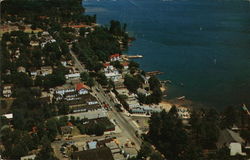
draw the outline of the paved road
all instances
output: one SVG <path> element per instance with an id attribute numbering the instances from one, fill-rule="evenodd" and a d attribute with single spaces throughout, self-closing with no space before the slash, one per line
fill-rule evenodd
<path id="1" fill-rule="evenodd" d="M 115 109 L 114 105 L 115 105 L 112 99 L 109 95 L 105 93 L 102 87 L 102 86 L 97 83 L 96 85 L 92 87 L 93 93 L 95 94 L 99 101 L 101 101 L 101 102 L 109 105 L 112 109 L 111 115 L 121 129 L 124 136 L 128 137 L 132 141 L 134 142 L 137 149 L 139 150 L 141 143 L 141 139 L 137 137 L 136 137 L 135 133 L 137 129 L 138 128 L 134 127 L 131 120 L 120 112 L 117 112 Z M 72 51 L 70 45 L 70 53 L 76 65 L 80 72 L 85 72 L 87 71 L 83 65 L 80 62 L 76 56 Z"/>
<path id="2" fill-rule="evenodd" d="M 115 120 L 120 128 L 121 128 L 123 135 L 127 137 L 132 141 L 135 143 L 136 149 L 140 150 L 141 140 L 140 138 L 136 137 L 135 133 L 137 129 L 135 126 L 133 126 L 131 118 L 127 117 L 121 112 L 117 112 L 114 106 L 115 105 L 113 101 L 109 95 L 104 92 L 101 86 L 95 86 L 94 88 L 93 86 L 93 91 L 98 93 L 96 95 L 100 101 L 105 103 L 112 107 L 112 112 L 108 112 L 110 113 L 112 118 L 115 119 Z"/>
<path id="3" fill-rule="evenodd" d="M 70 44 L 69 49 L 69 50 L 74 62 L 75 62 L 76 67 L 78 68 L 80 72 L 86 72 L 87 70 L 85 68 L 80 62 L 77 57 L 73 52 L 72 50 L 72 46 Z"/>

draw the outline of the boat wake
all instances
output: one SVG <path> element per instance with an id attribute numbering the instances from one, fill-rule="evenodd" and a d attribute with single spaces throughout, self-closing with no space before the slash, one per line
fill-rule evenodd
<path id="1" fill-rule="evenodd" d="M 139 8 L 139 5 L 134 2 L 135 1 L 129 0 L 128 1 L 129 3 L 138 8 Z"/>

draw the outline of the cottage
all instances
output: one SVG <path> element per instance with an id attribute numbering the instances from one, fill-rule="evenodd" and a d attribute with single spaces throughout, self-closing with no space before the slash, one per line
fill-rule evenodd
<path id="1" fill-rule="evenodd" d="M 53 68 L 50 66 L 43 66 L 42 68 L 41 66 L 41 71 L 40 71 L 42 76 L 45 76 L 53 73 Z"/>
<path id="2" fill-rule="evenodd" d="M 117 53 L 115 54 L 114 54 L 110 56 L 110 60 L 111 62 L 116 61 L 120 61 L 121 59 L 121 55 Z"/>
<path id="3" fill-rule="evenodd" d="M 3 96 L 7 98 L 10 97 L 11 97 L 12 94 L 13 84 L 6 84 L 2 86 L 4 87 L 3 88 L 2 92 Z"/>
<path id="4" fill-rule="evenodd" d="M 19 66 L 17 69 L 17 72 L 21 73 L 19 72 L 25 73 L 26 71 L 26 70 L 23 66 Z"/>

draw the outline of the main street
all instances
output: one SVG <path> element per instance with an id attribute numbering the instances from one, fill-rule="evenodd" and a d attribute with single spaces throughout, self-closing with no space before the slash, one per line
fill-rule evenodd
<path id="1" fill-rule="evenodd" d="M 100 102 L 100 103 L 104 103 L 108 105 L 109 105 L 110 108 L 112 108 L 112 112 L 109 112 L 111 118 L 112 117 L 114 119 L 117 124 L 121 129 L 122 130 L 122 134 L 128 138 L 133 142 L 134 142 L 137 150 L 141 149 L 140 148 L 141 143 L 141 139 L 137 137 L 135 133 L 136 133 L 137 129 L 132 123 L 132 120 L 127 120 L 130 118 L 128 117 L 124 117 L 127 116 L 120 112 L 117 112 L 115 109 L 115 105 L 110 96 L 104 92 L 102 86 L 97 83 L 96 85 L 92 87 L 93 92 Z M 70 53 L 72 56 L 73 60 L 75 63 L 80 72 L 85 72 L 87 71 L 83 65 L 80 62 L 77 57 L 73 52 L 71 49 L 71 45 L 70 47 Z"/>

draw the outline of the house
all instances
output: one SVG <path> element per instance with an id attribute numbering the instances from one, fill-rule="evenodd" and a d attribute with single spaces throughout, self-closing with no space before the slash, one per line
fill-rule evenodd
<path id="1" fill-rule="evenodd" d="M 53 68 L 50 66 L 43 66 L 42 68 L 41 66 L 41 71 L 40 71 L 42 76 L 45 76 L 53 73 Z"/>
<path id="2" fill-rule="evenodd" d="M 39 46 L 39 42 L 37 41 L 30 41 L 30 45 L 33 47 Z"/>
<path id="3" fill-rule="evenodd" d="M 71 126 L 62 126 L 61 128 L 60 126 L 61 132 L 62 135 L 68 134 L 71 134 L 73 129 L 73 127 Z"/>
<path id="4" fill-rule="evenodd" d="M 34 160 L 36 157 L 36 155 L 32 154 L 34 155 L 29 155 L 21 157 L 20 160 Z"/>
<path id="5" fill-rule="evenodd" d="M 55 88 L 55 94 L 64 95 L 66 93 L 75 92 L 76 91 L 75 87 L 74 87 L 70 85 L 63 85 L 65 86 L 60 86 Z"/>
<path id="6" fill-rule="evenodd" d="M 105 63 L 103 64 L 104 68 L 104 72 L 108 73 L 113 71 L 114 69 L 113 65 L 112 65 L 109 63 Z"/>
<path id="7" fill-rule="evenodd" d="M 151 114 L 156 112 L 160 112 L 163 110 L 157 107 L 147 106 L 148 105 L 143 106 L 139 105 L 140 106 L 135 106 L 131 108 L 130 109 L 129 111 L 133 114 Z"/>
<path id="8" fill-rule="evenodd" d="M 179 106 L 178 108 L 177 106 L 177 110 L 178 116 L 182 119 L 189 119 L 191 116 L 190 111 L 187 107 Z"/>
<path id="9" fill-rule="evenodd" d="M 25 73 L 26 71 L 26 70 L 23 66 L 19 66 L 17 69 L 17 72 L 21 73 L 19 72 Z"/>
<path id="10" fill-rule="evenodd" d="M 45 31 L 44 32 L 43 31 L 41 35 L 44 36 L 49 36 L 50 35 L 49 32 Z"/>
<path id="11" fill-rule="evenodd" d="M 122 62 L 121 65 L 123 66 L 124 70 L 128 70 L 129 68 L 129 63 L 127 62 Z"/>
<path id="12" fill-rule="evenodd" d="M 78 83 L 77 85 L 76 83 L 76 90 L 80 96 L 81 95 L 88 94 L 89 92 L 89 90 L 90 88 L 82 83 Z"/>
<path id="13" fill-rule="evenodd" d="M 146 76 L 142 75 L 141 76 L 144 81 L 144 84 L 148 84 L 148 79 L 149 81 L 150 76 Z"/>
<path id="14" fill-rule="evenodd" d="M 73 152 L 71 158 L 75 160 L 114 160 L 114 159 L 112 155 L 111 151 L 108 147 L 102 146 L 104 147 L 98 147 L 100 148 L 86 150 L 77 152 Z"/>
<path id="15" fill-rule="evenodd" d="M 138 94 L 141 94 L 146 96 L 150 95 L 146 90 L 142 88 L 138 88 L 137 91 Z"/>
<path id="16" fill-rule="evenodd" d="M 121 55 L 117 53 L 115 54 L 113 54 L 110 56 L 110 60 L 111 62 L 116 61 L 120 61 L 121 59 Z"/>
<path id="17" fill-rule="evenodd" d="M 90 141 L 92 142 L 88 142 L 87 145 L 89 149 L 96 149 L 97 147 L 97 142 L 95 141 Z"/>
<path id="18" fill-rule="evenodd" d="M 3 114 L 2 116 L 7 118 L 8 119 L 13 119 L 13 113 L 8 113 L 10 114 Z"/>
<path id="19" fill-rule="evenodd" d="M 245 140 L 240 137 L 240 134 L 229 129 L 223 129 L 225 130 L 220 130 L 220 134 L 218 140 L 216 144 L 217 148 L 219 148 L 228 147 L 230 150 L 230 155 L 233 156 L 237 154 L 245 155 L 245 153 L 242 153 L 241 149 L 242 145 L 246 144 L 245 143 Z"/>
<path id="20" fill-rule="evenodd" d="M 6 76 L 7 75 L 11 75 L 11 70 L 7 69 L 5 71 Z"/>
<path id="21" fill-rule="evenodd" d="M 71 74 L 66 74 L 65 77 L 67 80 L 70 79 L 80 79 L 80 73 L 73 73 Z"/>
<path id="22" fill-rule="evenodd" d="M 3 88 L 2 92 L 3 96 L 7 98 L 10 97 L 11 97 L 12 94 L 13 84 L 6 84 L 2 86 L 4 87 Z"/>
<path id="23" fill-rule="evenodd" d="M 109 73 L 105 73 L 105 76 L 109 79 L 110 79 L 115 82 L 121 80 L 122 79 L 122 75 L 116 70 L 114 71 Z"/>
<path id="24" fill-rule="evenodd" d="M 62 60 L 60 61 L 63 66 L 66 67 L 67 65 L 67 61 L 66 60 Z"/>
<path id="25" fill-rule="evenodd" d="M 236 143 L 232 142 L 232 144 L 231 142 L 229 146 L 230 152 L 230 156 L 236 156 L 238 154 L 243 156 L 247 156 L 245 155 L 247 154 L 242 152 L 242 147 L 240 143 Z"/>
<path id="26" fill-rule="evenodd" d="M 85 112 L 99 110 L 101 109 L 101 106 L 99 105 L 92 105 L 90 106 L 81 105 L 77 106 L 73 106 L 72 108 L 72 112 L 75 113 Z"/>
<path id="27" fill-rule="evenodd" d="M 37 70 L 36 68 L 32 68 L 28 71 L 30 71 L 30 75 L 33 77 L 36 77 L 38 75 Z"/>
<path id="28" fill-rule="evenodd" d="M 86 105 L 90 105 L 88 106 L 93 105 L 99 104 L 98 103 L 98 101 L 90 101 L 86 103 L 88 104 Z"/>

